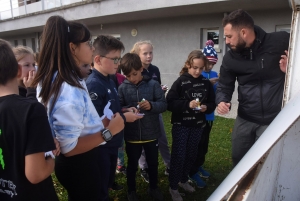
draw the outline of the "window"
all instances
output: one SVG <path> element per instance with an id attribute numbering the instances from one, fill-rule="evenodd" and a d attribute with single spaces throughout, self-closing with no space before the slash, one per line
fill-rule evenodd
<path id="1" fill-rule="evenodd" d="M 108 34 L 118 39 L 119 41 L 121 39 L 121 35 L 119 34 Z"/>
<path id="2" fill-rule="evenodd" d="M 26 39 L 23 39 L 22 42 L 23 46 L 26 46 Z"/>
<path id="3" fill-rule="evenodd" d="M 14 40 L 14 45 L 15 47 L 18 46 L 18 40 Z"/>
<path id="4" fill-rule="evenodd" d="M 204 48 L 205 46 L 206 41 L 211 40 L 214 42 L 214 47 L 217 52 L 220 52 L 219 37 L 219 29 L 217 28 L 205 28 L 207 29 L 202 29 L 202 42 L 200 44 L 200 49 Z"/>
<path id="5" fill-rule="evenodd" d="M 107 34 L 114 37 L 119 40 L 120 40 L 121 36 L 120 34 Z M 96 36 L 92 36 L 91 39 L 94 43 L 94 40 L 98 37 Z"/>
<path id="6" fill-rule="evenodd" d="M 35 38 L 31 38 L 32 48 L 35 53 L 36 51 L 36 49 Z"/>
<path id="7" fill-rule="evenodd" d="M 285 31 L 289 33 L 290 33 L 291 25 L 277 25 L 276 24 L 275 29 L 276 32 L 281 31 Z"/>

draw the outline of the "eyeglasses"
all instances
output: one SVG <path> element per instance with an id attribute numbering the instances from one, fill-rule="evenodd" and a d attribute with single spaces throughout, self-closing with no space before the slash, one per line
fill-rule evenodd
<path id="1" fill-rule="evenodd" d="M 113 60 L 114 64 L 118 64 L 122 58 L 112 58 L 101 55 L 99 56 L 104 57 L 108 59 Z"/>

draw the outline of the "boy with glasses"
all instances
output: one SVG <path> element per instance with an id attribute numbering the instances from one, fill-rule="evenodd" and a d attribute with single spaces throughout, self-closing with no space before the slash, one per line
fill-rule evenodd
<path id="1" fill-rule="evenodd" d="M 121 41 L 111 36 L 100 35 L 95 40 L 93 44 L 95 49 L 93 62 L 94 66 L 92 72 L 86 81 L 86 84 L 92 101 L 100 117 L 104 115 L 104 109 L 108 102 L 110 102 L 110 109 L 112 113 L 121 112 L 121 108 L 115 83 L 111 80 L 109 75 L 116 73 L 121 57 L 121 51 L 124 51 L 124 46 Z M 108 189 L 119 190 L 123 188 L 114 182 L 116 168 L 117 164 L 118 150 L 123 140 L 123 131 L 110 140 L 107 140 L 106 144 L 99 146 L 99 167 L 101 171 L 101 187 L 100 185 L 101 200 L 109 200 L 108 195 Z M 134 108 L 125 108 L 123 117 L 124 121 L 131 122 L 143 117 L 134 114 L 138 111 Z M 107 126 L 110 117 L 106 117 L 103 121 L 104 126 Z"/>

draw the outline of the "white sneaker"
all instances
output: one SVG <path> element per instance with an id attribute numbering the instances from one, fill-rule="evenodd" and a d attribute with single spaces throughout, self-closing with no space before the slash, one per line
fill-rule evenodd
<path id="1" fill-rule="evenodd" d="M 169 186 L 169 191 L 172 197 L 172 200 L 175 201 L 183 201 L 183 199 L 178 191 L 179 190 L 172 190 Z"/>
<path id="2" fill-rule="evenodd" d="M 181 187 L 186 191 L 190 192 L 194 192 L 195 190 L 196 189 L 187 182 L 183 183 L 180 182 L 179 185 Z"/>

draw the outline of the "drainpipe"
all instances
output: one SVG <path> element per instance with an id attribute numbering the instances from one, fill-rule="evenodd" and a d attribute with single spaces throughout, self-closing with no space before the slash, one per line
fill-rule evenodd
<path id="1" fill-rule="evenodd" d="M 25 10 L 25 14 L 27 14 L 27 0 L 24 0 Z"/>
<path id="2" fill-rule="evenodd" d="M 11 17 L 14 18 L 13 13 L 12 0 L 10 0 L 10 4 L 11 12 Z"/>

